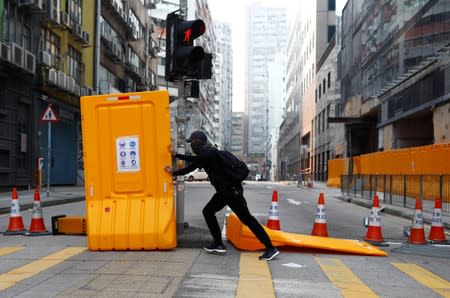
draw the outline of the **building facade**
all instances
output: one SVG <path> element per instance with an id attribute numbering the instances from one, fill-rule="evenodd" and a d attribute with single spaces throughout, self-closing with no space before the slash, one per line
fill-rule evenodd
<path id="1" fill-rule="evenodd" d="M 71 185 L 83 182 L 83 163 L 80 116 L 80 96 L 117 91 L 123 92 L 154 89 L 156 62 L 153 51 L 155 43 L 152 24 L 145 11 L 153 4 L 149 1 L 137 0 L 105 0 L 101 1 L 63 0 L 21 1 L 4 0 L 0 2 L 0 43 L 1 48 L 0 67 L 0 109 L 3 115 L 0 120 L 0 169 L 0 188 L 15 187 L 34 187 L 40 182 L 52 185 Z M 59 121 L 49 124 L 41 119 L 50 104 Z M 43 181 L 37 181 L 37 169 L 43 166 Z M 43 157 L 44 163 L 38 162 Z"/>
<path id="2" fill-rule="evenodd" d="M 219 131 L 217 144 L 222 148 L 226 150 L 231 150 L 232 113 L 233 93 L 233 58 L 231 41 L 232 37 L 231 29 L 230 25 L 222 22 L 216 22 L 215 26 L 217 38 L 217 43 L 215 59 L 216 66 L 218 72 L 216 78 L 216 83 L 218 91 L 216 95 L 216 103 L 218 130 Z"/>
<path id="3" fill-rule="evenodd" d="M 346 143 L 337 154 L 352 156 L 370 152 L 448 142 L 450 135 L 449 125 L 450 113 L 450 43 L 450 0 L 410 1 L 358 1 L 350 0 L 344 8 L 342 24 L 343 36 L 340 56 L 341 80 L 341 100 L 338 111 L 346 131 Z"/>
<path id="4" fill-rule="evenodd" d="M 279 175 L 280 179 L 296 180 L 300 178 L 300 173 L 312 174 L 314 165 L 312 160 L 314 143 L 313 128 L 313 120 L 316 114 L 315 110 L 316 106 L 315 99 L 317 63 L 322 56 L 334 35 L 336 23 L 335 8 L 335 0 L 317 0 L 305 2 L 299 9 L 294 22 L 291 28 L 287 53 L 289 63 L 286 67 L 286 116 L 280 128 L 279 151 Z"/>
<path id="5" fill-rule="evenodd" d="M 259 175 L 264 176 L 266 165 L 267 141 L 269 137 L 268 120 L 268 104 L 269 92 L 268 88 L 269 74 L 268 65 L 274 58 L 278 50 L 285 47 L 287 36 L 285 33 L 287 29 L 287 15 L 286 8 L 266 6 L 259 4 L 254 4 L 248 7 L 247 16 L 247 31 L 246 75 L 245 111 L 248 121 L 246 122 L 245 151 L 247 158 L 247 163 L 253 164 L 257 167 L 256 171 Z"/>

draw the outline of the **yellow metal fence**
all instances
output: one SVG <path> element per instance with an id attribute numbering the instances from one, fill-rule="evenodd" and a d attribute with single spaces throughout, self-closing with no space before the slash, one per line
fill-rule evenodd
<path id="1" fill-rule="evenodd" d="M 423 209 L 432 211 L 434 207 L 435 198 L 440 197 L 442 201 L 442 212 L 450 212 L 450 175 L 368 175 L 356 174 L 354 175 L 341 175 L 340 184 L 342 193 L 351 196 L 359 196 L 371 200 L 375 194 L 379 196 L 382 201 L 386 204 L 401 206 L 410 208 L 414 208 L 416 197 L 422 200 Z"/>

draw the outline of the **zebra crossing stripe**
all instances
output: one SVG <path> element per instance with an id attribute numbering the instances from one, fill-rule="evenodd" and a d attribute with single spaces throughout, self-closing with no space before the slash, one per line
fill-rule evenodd
<path id="1" fill-rule="evenodd" d="M 268 262 L 258 260 L 258 253 L 241 253 L 240 260 L 240 269 L 238 285 L 236 294 L 236 298 L 253 297 L 276 297 Z"/>
<path id="2" fill-rule="evenodd" d="M 331 282 L 338 288 L 339 288 L 343 297 L 363 297 L 367 298 L 374 297 L 380 297 L 374 292 L 351 271 L 343 262 L 338 259 L 326 258 L 316 258 L 316 261 L 328 277 Z"/>
<path id="3" fill-rule="evenodd" d="M 0 256 L 6 255 L 12 253 L 13 253 L 22 249 L 24 248 L 22 247 L 0 247 Z"/>
<path id="4" fill-rule="evenodd" d="M 417 265 L 416 264 L 398 263 L 392 263 L 396 268 L 405 273 L 423 285 L 433 290 L 438 293 L 444 297 L 450 297 L 450 282 Z"/>
<path id="5" fill-rule="evenodd" d="M 38 273 L 48 269 L 58 264 L 63 262 L 69 258 L 82 252 L 86 250 L 86 247 L 69 247 L 35 261 L 32 262 L 3 274 L 0 275 L 0 291 L 4 290 Z"/>

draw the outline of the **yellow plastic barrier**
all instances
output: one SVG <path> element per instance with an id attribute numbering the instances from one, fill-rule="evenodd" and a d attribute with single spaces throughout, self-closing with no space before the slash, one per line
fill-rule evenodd
<path id="1" fill-rule="evenodd" d="M 278 247 L 283 246 L 313 248 L 344 253 L 378 256 L 387 256 L 388 253 L 372 245 L 362 241 L 342 239 L 314 236 L 284 232 L 270 229 L 264 226 L 264 228 L 268 234 L 274 246 Z M 227 228 L 226 232 L 227 238 L 235 247 L 241 250 L 246 250 L 251 251 L 264 249 L 264 247 L 247 227 L 242 224 L 234 213 L 231 213 L 227 218 Z"/>
<path id="2" fill-rule="evenodd" d="M 349 159 L 347 158 L 341 158 L 343 159 L 338 159 L 330 160 L 329 159 L 327 169 L 328 167 L 328 175 L 327 186 L 330 187 L 340 187 L 341 182 L 340 180 L 342 175 L 348 174 Z"/>
<path id="3" fill-rule="evenodd" d="M 169 96 L 166 91 L 154 91 L 119 94 L 113 94 L 82 97 L 81 104 L 86 202 L 86 211 L 88 246 L 90 250 L 138 250 L 171 249 L 176 247 L 176 224 L 174 206 L 172 176 L 164 171 L 164 166 L 171 164 L 171 157 L 168 148 L 170 141 L 170 123 Z"/>

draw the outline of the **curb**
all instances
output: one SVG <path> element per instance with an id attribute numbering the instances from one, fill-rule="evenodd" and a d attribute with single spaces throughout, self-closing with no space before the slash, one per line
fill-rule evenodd
<path id="1" fill-rule="evenodd" d="M 85 200 L 85 196 L 81 196 L 83 197 L 79 197 L 60 199 L 56 199 L 49 201 L 42 201 L 41 199 L 41 207 L 52 206 L 65 204 L 70 203 L 77 202 Z M 33 203 L 29 203 L 25 203 L 20 205 L 21 210 L 30 209 L 34 208 L 33 207 Z M 0 210 L 0 215 L 3 214 L 7 214 L 11 212 L 11 207 L 1 207 Z"/>
<path id="2" fill-rule="evenodd" d="M 390 207 L 390 205 L 385 204 L 383 210 L 383 212 L 393 215 L 405 218 L 406 219 L 412 220 L 412 216 L 411 212 L 414 210 L 409 210 L 409 213 L 399 210 Z M 364 207 L 368 208 L 368 209 L 372 208 L 372 206 L 371 202 L 367 202 L 356 199 L 351 198 L 353 197 L 339 196 L 334 197 L 343 201 Z M 443 222 L 443 224 L 446 229 L 450 229 L 450 223 L 448 222 Z M 431 225 L 431 220 L 427 218 L 423 218 L 423 222 Z"/>

